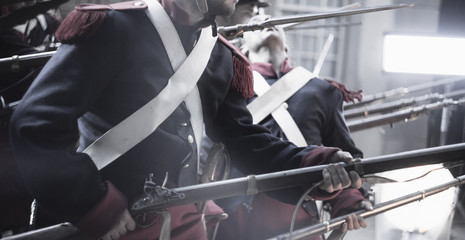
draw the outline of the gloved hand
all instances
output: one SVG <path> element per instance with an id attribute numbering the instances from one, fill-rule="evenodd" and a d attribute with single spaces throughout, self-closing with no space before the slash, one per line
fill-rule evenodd
<path id="1" fill-rule="evenodd" d="M 126 209 L 120 218 L 106 234 L 102 237 L 99 239 L 106 240 L 115 240 L 119 239 L 122 235 L 124 235 L 129 231 L 135 230 L 136 226 L 136 224 L 134 220 L 127 209 Z"/>
<path id="2" fill-rule="evenodd" d="M 361 228 L 366 228 L 367 225 L 363 217 L 358 216 L 355 214 L 351 214 L 346 218 L 346 222 L 338 229 L 333 230 L 332 232 L 329 236 L 327 240 L 342 240 L 346 234 L 349 230 L 356 230 Z"/>
<path id="3" fill-rule="evenodd" d="M 321 189 L 329 193 L 343 189 L 351 186 L 354 188 L 358 189 L 362 186 L 362 182 L 360 177 L 354 170 L 349 173 L 343 167 L 344 163 L 348 163 L 354 161 L 350 153 L 342 151 L 338 151 L 332 155 L 328 167 L 323 170 L 323 183 L 318 187 Z"/>
<path id="4" fill-rule="evenodd" d="M 346 222 L 338 229 L 333 230 L 333 231 L 330 235 L 327 240 L 342 240 L 346 233 L 350 230 L 359 229 L 360 227 L 365 228 L 367 225 L 364 219 L 364 218 L 361 217 L 354 214 L 350 214 L 346 219 Z M 339 216 L 346 215 L 352 212 L 354 212 L 362 209 L 369 210 L 373 210 L 373 207 L 370 201 L 366 200 L 363 200 L 358 202 L 347 208 L 345 208 L 338 213 Z"/>

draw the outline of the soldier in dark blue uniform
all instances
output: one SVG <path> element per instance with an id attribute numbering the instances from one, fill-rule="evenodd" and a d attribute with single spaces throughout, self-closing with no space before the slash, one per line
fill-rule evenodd
<path id="1" fill-rule="evenodd" d="M 356 146 L 346 125 L 342 110 L 343 100 L 354 101 L 356 97 L 361 98 L 358 92 L 348 90 L 342 85 L 333 81 L 328 81 L 318 78 L 313 78 L 289 98 L 286 101 L 287 110 L 297 126 L 308 145 L 328 146 L 337 147 L 352 154 L 352 156 L 362 158 L 364 154 Z M 240 231 L 240 239 L 264 239 L 287 232 L 295 206 L 277 201 L 262 193 L 251 197 L 247 197 L 240 205 L 242 199 L 234 198 L 217 200 L 218 204 L 225 208 L 230 217 L 219 226 L 219 239 L 235 239 Z M 269 85 L 273 85 L 294 68 L 289 63 L 284 31 L 279 25 L 275 27 L 251 32 L 245 32 L 241 48 L 247 52 L 253 70 L 261 74 Z M 347 213 L 348 209 L 360 208 L 362 204 L 370 205 L 358 189 L 345 189 L 336 197 L 326 202 L 332 207 L 331 216 L 336 216 Z M 319 222 L 319 213 L 313 201 L 306 201 L 303 208 L 299 208 L 296 224 L 301 227 Z M 287 136 L 274 118 L 269 115 L 259 123 L 268 128 L 273 135 L 286 140 L 292 138 Z M 250 23 L 260 23 L 270 18 L 266 15 L 260 15 L 252 18 Z M 243 176 L 233 168 L 230 173 L 235 177 Z M 321 235 L 310 239 L 322 239 Z M 361 222 L 362 227 L 366 227 L 365 222 Z M 253 101 L 257 96 L 248 101 Z"/>
<path id="2" fill-rule="evenodd" d="M 76 8 L 62 23 L 56 34 L 62 45 L 31 86 L 13 115 L 11 123 L 11 134 L 17 162 L 26 183 L 39 205 L 40 213 L 57 222 L 69 221 L 93 236 L 105 239 L 158 239 L 160 220 L 152 228 L 135 230 L 134 221 L 127 211 L 128 203 L 141 197 L 144 181 L 153 172 L 155 182 L 161 185 L 167 175 L 167 188 L 197 184 L 197 148 L 191 121 L 191 114 L 183 101 L 154 132 L 100 171 L 89 156 L 81 151 L 105 133 L 160 93 L 174 72 L 158 33 L 144 11 L 147 5 L 143 2 L 129 2 L 108 6 L 81 6 Z M 237 167 L 246 174 L 258 174 L 333 162 L 351 161 L 351 155 L 338 149 L 314 146 L 299 148 L 288 142 L 272 136 L 266 128 L 253 124 L 251 116 L 246 107 L 246 99 L 253 96 L 252 79 L 249 65 L 246 59 L 223 39 L 216 42 L 205 70 L 197 83 L 201 98 L 203 117 L 207 135 L 215 141 L 225 143 Z M 214 16 L 232 14 L 236 0 L 159 0 L 173 22 L 185 50 L 188 55 L 195 44 L 199 28 L 214 24 Z M 202 216 L 193 204 L 167 209 L 171 214 L 171 239 L 206 239 Z M 360 187 L 362 181 L 355 172 L 347 173 L 338 163 L 323 171 L 325 182 L 311 195 L 327 199 L 338 193 L 342 188 L 350 186 Z M 303 192 L 303 188 L 293 188 L 280 197 L 294 202 Z"/>
<path id="3" fill-rule="evenodd" d="M 287 109 L 299 128 L 308 145 L 317 145 L 337 147 L 352 154 L 353 157 L 363 158 L 363 154 L 361 150 L 356 147 L 345 121 L 343 113 L 343 101 L 355 101 L 355 97 L 361 100 L 361 95 L 357 92 L 345 89 L 344 86 L 333 81 L 329 81 L 318 78 L 313 78 L 286 101 L 287 105 Z M 248 57 L 254 70 L 260 73 L 271 86 L 293 69 L 289 62 L 287 45 L 282 27 L 277 26 L 274 28 L 270 28 L 244 33 L 244 45 L 245 51 L 248 51 Z M 282 130 L 270 114 L 269 116 L 259 123 L 269 128 L 274 135 L 284 139 L 288 139 Z M 255 16 L 251 21 L 254 23 L 260 23 L 269 19 L 267 15 Z"/>

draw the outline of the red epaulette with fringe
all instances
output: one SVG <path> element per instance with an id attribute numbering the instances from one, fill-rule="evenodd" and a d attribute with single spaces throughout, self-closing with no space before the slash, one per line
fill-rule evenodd
<path id="1" fill-rule="evenodd" d="M 252 69 L 250 63 L 247 58 L 238 48 L 234 46 L 230 43 L 223 37 L 220 34 L 218 37 L 226 46 L 232 50 L 233 54 L 233 60 L 234 74 L 232 83 L 232 87 L 238 91 L 247 99 L 254 97 L 253 82 L 253 76 Z"/>
<path id="2" fill-rule="evenodd" d="M 95 33 L 98 28 L 100 27 L 104 20 L 108 11 L 112 9 L 121 11 L 134 10 L 144 10 L 147 8 L 147 4 L 143 1 L 135 1 L 121 2 L 108 5 L 86 4 L 77 5 L 74 10 L 70 12 L 60 25 L 55 34 L 55 38 L 62 43 L 73 43 L 80 39 L 90 36 Z"/>
<path id="3" fill-rule="evenodd" d="M 334 80 L 328 79 L 324 79 L 328 82 L 334 87 L 336 88 L 342 93 L 344 102 L 348 103 L 353 102 L 351 103 L 355 103 L 355 99 L 356 99 L 360 102 L 363 98 L 362 93 L 364 91 L 360 90 L 356 91 L 347 89 L 345 85 Z"/>

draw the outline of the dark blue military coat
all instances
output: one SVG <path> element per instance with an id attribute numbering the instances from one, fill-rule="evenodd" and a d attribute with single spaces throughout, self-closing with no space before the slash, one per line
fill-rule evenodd
<path id="1" fill-rule="evenodd" d="M 288 105 L 288 110 L 302 133 L 308 145 L 319 145 L 337 147 L 343 150 L 351 153 L 353 157 L 363 157 L 363 153 L 355 145 L 345 121 L 343 113 L 343 104 L 342 95 L 340 91 L 328 82 L 319 78 L 314 78 L 306 84 L 286 101 Z M 259 63 L 253 63 L 252 68 L 261 73 L 266 80 L 271 86 L 281 77 L 291 70 L 288 64 L 284 64 L 279 77 L 275 74 L 271 64 Z M 287 139 L 279 126 L 270 115 L 260 123 L 268 128 L 276 136 Z"/>
<path id="2" fill-rule="evenodd" d="M 11 130 L 12 142 L 20 169 L 28 187 L 44 211 L 58 221 L 79 222 L 92 209 L 96 209 L 103 202 L 108 205 L 102 209 L 109 212 L 126 207 L 125 199 L 133 200 L 142 194 L 144 181 L 150 173 L 154 173 L 156 182 L 161 183 L 167 172 L 169 177 L 168 187 L 196 183 L 180 177 L 195 174 L 195 169 L 196 143 L 188 140 L 193 133 L 190 122 L 190 114 L 183 102 L 154 133 L 99 172 L 88 155 L 76 151 L 78 145 L 83 149 L 105 132 L 127 117 L 157 95 L 163 89 L 173 72 L 163 45 L 157 32 L 144 12 L 140 10 L 119 11 L 112 9 L 90 11 L 73 12 L 76 21 L 82 21 L 81 15 L 90 14 L 103 21 L 97 26 L 91 26 L 89 32 L 85 32 L 61 46 L 31 86 L 13 115 Z M 237 167 L 246 173 L 262 173 L 300 167 L 303 159 L 307 164 L 312 161 L 304 157 L 316 147 L 299 148 L 270 134 L 266 128 L 252 124 L 252 118 L 247 110 L 243 90 L 238 83 L 242 76 L 233 63 L 239 57 L 224 43 L 219 41 L 214 48 L 209 63 L 198 83 L 203 109 L 203 115 L 207 133 L 213 140 L 225 143 Z M 197 27 L 186 26 L 175 19 L 175 24 L 186 52 L 190 52 L 197 35 Z M 106 222 L 107 214 L 90 215 L 101 219 L 92 223 L 108 230 L 114 220 Z M 115 194 L 117 188 L 124 194 L 120 197 L 108 197 L 110 193 Z"/>

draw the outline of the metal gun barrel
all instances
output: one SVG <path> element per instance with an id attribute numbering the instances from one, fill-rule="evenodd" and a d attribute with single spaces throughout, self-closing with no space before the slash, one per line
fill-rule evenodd
<path id="1" fill-rule="evenodd" d="M 195 185 L 171 189 L 172 192 L 183 195 L 184 197 L 160 203 L 156 203 L 150 206 L 133 205 L 132 212 L 138 212 L 148 210 L 164 209 L 169 207 L 197 202 L 246 194 L 250 195 L 262 192 L 300 186 L 311 183 L 315 183 L 322 180 L 322 170 L 329 165 L 319 165 L 311 167 L 290 170 L 258 175 L 253 175 L 245 177 Z M 369 174 L 416 166 L 439 163 L 462 160 L 465 153 L 465 143 L 456 144 L 410 151 L 399 153 L 364 159 L 358 162 L 357 161 L 345 164 L 345 169 L 348 171 L 356 170 L 360 175 Z"/>
<path id="2" fill-rule="evenodd" d="M 414 4 L 401 4 L 397 5 L 391 5 L 372 7 L 368 7 L 359 9 L 355 9 L 336 11 L 325 13 L 320 13 L 295 16 L 290 17 L 288 16 L 276 18 L 273 18 L 258 24 L 240 24 L 232 26 L 222 26 L 218 28 L 218 32 L 223 32 L 226 36 L 230 36 L 236 34 L 246 31 L 252 31 L 259 30 L 272 27 L 278 25 L 288 24 L 302 22 L 312 21 L 316 20 L 336 17 L 353 15 L 366 13 L 396 9 L 408 7 L 412 7 Z"/>
<path id="3" fill-rule="evenodd" d="M 384 100 L 389 98 L 402 96 L 406 95 L 406 94 L 428 89 L 435 87 L 444 85 L 458 81 L 465 80 L 464 76 L 445 78 L 434 82 L 415 85 L 408 87 L 402 87 L 370 95 L 363 96 L 363 101 L 355 103 L 344 104 L 344 110 L 352 109 L 376 102 Z"/>
<path id="4" fill-rule="evenodd" d="M 285 171 L 246 177 L 196 185 L 172 189 L 171 191 L 184 194 L 184 199 L 177 199 L 173 201 L 155 205 L 142 209 L 135 209 L 138 211 L 162 209 L 169 207 L 213 199 L 237 195 L 248 194 L 254 194 L 258 192 L 301 185 L 306 183 L 317 182 L 322 179 L 321 172 L 327 165 L 318 166 Z M 458 161 L 463 159 L 465 155 L 465 143 L 461 143 L 442 146 L 409 151 L 364 159 L 360 161 L 346 164 L 345 168 L 349 171 L 357 169 L 360 175 L 377 173 L 387 171 L 403 168 L 432 164 Z M 88 240 L 92 239 L 81 232 L 74 226 L 68 223 L 64 223 L 49 227 L 28 232 L 4 238 L 6 240 L 36 240 L 47 239 L 51 240 L 66 239 L 72 239 Z"/>
<path id="5" fill-rule="evenodd" d="M 12 72 L 19 71 L 24 68 L 41 66 L 45 65 L 48 60 L 57 52 L 55 51 L 50 51 L 48 52 L 43 52 L 31 54 L 23 55 L 15 55 L 11 57 L 3 58 L 0 59 L 0 72 Z"/>
<path id="6" fill-rule="evenodd" d="M 426 114 L 428 111 L 432 110 L 439 109 L 453 105 L 457 105 L 464 104 L 465 100 L 459 100 L 455 101 L 450 99 L 445 99 L 445 100 L 438 102 L 412 107 L 394 112 L 381 115 L 377 116 L 368 117 L 360 119 L 347 122 L 347 126 L 351 132 L 363 130 L 370 128 L 384 125 L 402 121 L 408 121 L 412 120 L 422 114 Z"/>
<path id="7" fill-rule="evenodd" d="M 405 205 L 413 202 L 421 200 L 429 196 L 439 193 L 448 189 L 452 187 L 456 187 L 465 183 L 465 174 L 443 184 L 413 193 L 379 204 L 375 205 L 372 210 L 360 210 L 355 212 L 355 214 L 364 218 L 368 218 Z M 292 234 L 292 239 L 294 240 L 303 239 L 308 237 L 320 235 L 335 229 L 340 228 L 345 221 L 348 215 L 344 215 L 330 220 L 325 222 L 313 225 L 312 226 L 296 230 Z M 280 240 L 289 239 L 290 235 L 291 234 L 287 233 L 271 238 L 268 240 Z"/>
<path id="8" fill-rule="evenodd" d="M 326 164 L 317 166 L 252 176 L 190 186 L 171 189 L 170 191 L 183 194 L 183 198 L 137 209 L 132 208 L 131 210 L 136 212 L 149 211 L 214 199 L 246 194 L 254 194 L 259 192 L 287 188 L 320 181 L 322 177 L 321 171 L 328 166 Z M 377 173 L 387 171 L 403 168 L 439 163 L 452 162 L 462 160 L 465 155 L 465 143 L 454 144 L 416 150 L 363 159 L 363 160 L 345 164 L 346 171 L 356 170 L 360 175 Z M 5 240 L 33 240 L 46 239 L 42 237 L 46 235 L 48 240 L 61 239 L 76 239 L 87 240 L 86 236 L 78 231 L 76 227 L 68 223 L 64 223 L 49 228 L 36 230 L 5 238 Z M 59 237 L 53 237 L 53 231 L 60 231 Z M 63 237 L 68 232 L 70 237 Z M 72 238 L 72 236 L 80 236 L 77 238 Z"/>
<path id="9" fill-rule="evenodd" d="M 437 93 L 428 94 L 423 96 L 397 100 L 397 101 L 390 102 L 367 106 L 348 110 L 344 111 L 344 117 L 347 119 L 356 117 L 367 116 L 371 114 L 375 114 L 379 113 L 390 112 L 401 109 L 401 108 L 411 106 L 417 104 L 421 102 L 429 101 L 433 100 L 434 101 L 445 99 L 443 95 Z"/>

